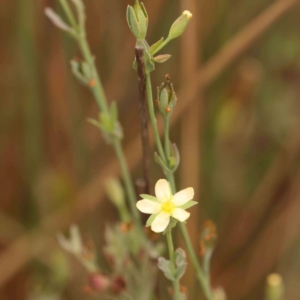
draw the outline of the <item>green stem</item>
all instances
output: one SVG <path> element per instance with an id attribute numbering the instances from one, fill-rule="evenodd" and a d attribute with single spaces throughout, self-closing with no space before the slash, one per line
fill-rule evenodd
<path id="1" fill-rule="evenodd" d="M 196 272 L 197 276 L 198 279 L 200 283 L 204 294 L 207 300 L 212 300 L 212 294 L 210 284 L 210 278 L 205 273 L 200 264 L 191 242 L 191 240 L 185 225 L 184 223 L 178 222 L 179 224 L 179 228 L 184 241 L 191 260 Z M 176 193 L 176 187 L 175 183 L 174 176 L 173 174 L 169 174 L 168 173 L 167 178 L 170 183 L 172 190 L 173 194 Z"/>
<path id="2" fill-rule="evenodd" d="M 170 154 L 170 150 L 169 133 L 169 120 L 170 118 L 168 116 L 164 118 L 164 124 L 165 126 L 164 135 L 165 151 L 166 155 L 167 165 L 169 165 Z"/>
<path id="3" fill-rule="evenodd" d="M 125 187 L 129 200 L 129 202 L 130 208 L 136 222 L 140 225 L 141 225 L 141 221 L 140 216 L 136 207 L 136 204 L 137 200 L 133 184 L 128 167 L 126 161 L 122 148 L 120 140 L 116 138 L 113 142 L 114 149 L 116 153 L 120 166 Z"/>
<path id="4" fill-rule="evenodd" d="M 212 295 L 210 285 L 210 280 L 205 274 L 201 266 L 194 250 L 188 233 L 186 227 L 184 223 L 179 222 L 180 230 L 187 248 L 189 254 L 197 275 L 198 280 L 199 280 L 206 298 L 208 300 L 212 300 Z M 156 144 L 160 155 L 162 159 L 166 162 L 165 155 L 161 143 L 158 131 L 156 119 L 155 115 L 152 95 L 151 78 L 149 72 L 146 75 L 146 85 L 148 102 L 150 117 L 154 133 Z M 171 185 L 172 190 L 174 195 L 176 191 L 176 187 L 173 173 L 167 173 L 166 176 Z M 165 142 L 169 135 L 169 125 L 168 125 L 165 135 Z M 167 124 L 170 122 L 165 122 L 165 126 Z"/>
<path id="5" fill-rule="evenodd" d="M 92 54 L 88 43 L 86 39 L 85 34 L 80 34 L 79 38 L 78 36 L 78 41 L 84 58 L 89 65 L 92 73 L 95 80 L 95 85 L 92 89 L 94 95 L 97 101 L 97 103 L 101 111 L 105 113 L 108 113 L 108 109 L 107 102 L 103 87 L 96 68 L 95 65 L 94 58 Z"/>
<path id="6" fill-rule="evenodd" d="M 168 230 L 166 233 L 168 248 L 169 252 L 169 256 L 171 264 L 171 270 L 174 276 L 175 276 L 176 268 L 175 264 L 174 249 L 173 243 L 171 230 Z M 177 279 L 176 278 L 173 282 L 172 280 L 174 292 L 174 300 L 179 300 L 181 299 L 180 290 L 179 280 Z"/>
<path id="7" fill-rule="evenodd" d="M 164 47 L 172 40 L 168 38 L 170 37 L 167 37 L 167 38 L 160 46 L 150 53 L 153 57 L 157 52 L 158 52 Z"/>
<path id="8" fill-rule="evenodd" d="M 70 23 L 74 29 L 77 29 L 77 25 L 78 27 L 76 20 L 68 3 L 66 0 L 60 0 L 61 6 L 63 7 L 63 11 L 64 10 L 67 17 Z"/>
<path id="9" fill-rule="evenodd" d="M 154 107 L 153 100 L 152 90 L 151 77 L 149 73 L 146 73 L 146 88 L 148 104 L 150 118 L 153 130 L 156 143 L 159 154 L 161 158 L 165 163 L 166 161 L 166 160 L 163 148 L 161 142 L 157 126 L 157 122 L 156 120 Z"/>
<path id="10" fill-rule="evenodd" d="M 95 66 L 94 59 L 91 53 L 90 48 L 87 42 L 85 35 L 81 34 L 78 40 L 84 58 L 89 65 L 94 76 L 95 80 L 95 85 L 93 88 L 93 92 L 98 105 L 100 110 L 101 111 L 108 114 L 109 112 L 106 98 L 102 84 Z M 115 139 L 113 143 L 114 149 L 118 158 L 119 163 L 121 168 L 122 175 L 124 180 L 125 187 L 129 201 L 131 211 L 133 215 L 136 222 L 140 223 L 140 216 L 136 207 L 137 198 L 134 190 L 134 186 L 132 181 L 124 155 L 122 148 L 121 143 L 119 139 Z"/>
<path id="11" fill-rule="evenodd" d="M 96 68 L 94 58 L 91 52 L 89 45 L 87 41 L 85 29 L 83 23 L 80 28 L 79 28 L 72 12 L 66 0 L 59 0 L 70 22 L 74 28 L 77 32 L 77 40 L 81 50 L 83 56 L 85 60 L 88 64 L 90 68 L 95 81 L 95 85 L 92 89 L 93 93 L 99 108 L 102 113 L 109 114 L 109 111 L 106 96 L 104 92 L 103 86 Z M 113 139 L 113 145 L 114 149 L 119 162 L 123 178 L 126 192 L 128 198 L 131 211 L 136 223 L 141 227 L 141 223 L 140 216 L 136 207 L 137 198 L 135 192 L 134 187 L 120 141 L 119 139 Z"/>

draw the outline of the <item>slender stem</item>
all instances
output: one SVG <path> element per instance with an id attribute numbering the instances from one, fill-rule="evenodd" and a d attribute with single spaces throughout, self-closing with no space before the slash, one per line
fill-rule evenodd
<path id="1" fill-rule="evenodd" d="M 95 97 L 98 105 L 101 111 L 105 113 L 108 113 L 108 109 L 107 102 L 103 87 L 96 68 L 95 65 L 94 58 L 91 52 L 88 42 L 87 42 L 85 34 L 81 33 L 78 39 L 79 44 L 84 58 L 89 65 L 92 73 L 95 80 L 95 85 L 92 90 Z"/>
<path id="2" fill-rule="evenodd" d="M 191 240 L 185 225 L 184 223 L 178 222 L 180 231 L 183 238 L 193 265 L 195 269 L 197 276 L 198 279 L 200 283 L 204 294 L 207 300 L 212 300 L 212 296 L 209 277 L 206 275 L 201 266 L 198 259 L 193 247 L 192 244 Z M 173 174 L 168 174 L 167 177 L 168 181 L 170 182 L 173 193 L 177 192 L 176 191 L 176 187 L 175 183 L 174 176 Z"/>
<path id="3" fill-rule="evenodd" d="M 127 194 L 128 195 L 130 208 L 136 222 L 141 225 L 141 221 L 140 216 L 137 209 L 136 208 L 136 204 L 137 200 L 136 195 L 134 189 L 134 187 L 130 174 L 126 161 L 122 148 L 121 143 L 119 139 L 114 139 L 113 144 L 121 169 L 123 180 L 124 178 L 124 183 Z"/>
<path id="4" fill-rule="evenodd" d="M 78 25 L 77 24 L 76 20 L 68 3 L 66 0 L 60 0 L 60 2 L 67 17 L 73 28 L 76 29 Z"/>
<path id="5" fill-rule="evenodd" d="M 204 293 L 207 300 L 212 300 L 212 296 L 209 278 L 205 274 L 201 266 L 194 250 L 188 233 L 186 227 L 184 223 L 179 222 L 179 227 L 185 243 L 192 262 L 194 267 L 196 271 L 197 277 L 202 287 Z M 146 84 L 150 116 L 155 138 L 156 143 L 159 153 L 164 161 L 166 161 L 164 151 L 163 151 L 158 131 L 157 126 L 156 118 L 155 116 L 152 96 L 151 77 L 147 72 L 146 77 Z M 176 191 L 176 187 L 173 173 L 167 173 L 166 176 L 171 185 L 173 193 L 177 192 Z M 165 137 L 168 137 L 168 133 L 166 133 Z M 166 129 L 169 131 L 169 128 Z"/>
<path id="6" fill-rule="evenodd" d="M 161 142 L 157 126 L 154 107 L 153 100 L 152 90 L 151 77 L 149 73 L 146 73 L 146 89 L 148 102 L 148 106 L 149 110 L 150 118 L 153 130 L 156 143 L 159 154 L 161 158 L 165 163 L 166 161 L 166 160 L 163 148 Z"/>
<path id="7" fill-rule="evenodd" d="M 169 163 L 170 155 L 170 150 L 169 133 L 169 120 L 170 118 L 168 116 L 164 118 L 164 127 L 165 125 L 164 136 L 165 150 L 166 156 L 167 164 Z"/>
<path id="8" fill-rule="evenodd" d="M 170 40 L 168 36 L 167 39 L 157 48 L 152 52 L 150 53 L 152 56 L 156 54 L 158 52 L 169 43 L 171 39 Z"/>
<path id="9" fill-rule="evenodd" d="M 70 22 L 74 28 L 78 31 L 77 39 L 83 56 L 85 60 L 89 66 L 95 81 L 95 84 L 92 89 L 95 98 L 99 108 L 102 113 L 109 114 L 108 104 L 100 78 L 96 68 L 94 58 L 91 52 L 86 36 L 84 25 L 82 25 L 79 29 L 72 12 L 66 0 L 60 0 L 62 6 Z M 131 178 L 127 164 L 122 148 L 121 143 L 119 139 L 113 139 L 113 146 L 119 162 L 125 186 L 125 188 L 129 201 L 131 211 L 135 220 L 137 224 L 141 227 L 141 222 L 139 213 L 135 206 L 137 201 L 136 195 L 134 190 L 134 186 Z"/>
<path id="10" fill-rule="evenodd" d="M 168 248 L 169 252 L 169 256 L 171 264 L 171 270 L 174 276 L 175 276 L 176 268 L 175 264 L 174 249 L 173 243 L 171 230 L 168 230 L 166 233 Z M 179 300 L 181 299 L 180 290 L 179 280 L 177 279 L 176 278 L 173 282 L 174 296 L 174 300 Z"/>

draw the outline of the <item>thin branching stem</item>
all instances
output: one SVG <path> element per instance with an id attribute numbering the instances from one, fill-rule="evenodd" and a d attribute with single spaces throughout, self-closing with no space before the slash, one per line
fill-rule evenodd
<path id="1" fill-rule="evenodd" d="M 157 126 L 157 122 L 156 120 L 154 106 L 153 101 L 152 88 L 151 77 L 149 73 L 146 73 L 146 87 L 148 103 L 149 113 L 153 131 L 154 133 L 155 140 L 159 155 L 164 162 L 166 162 L 166 158 L 165 155 L 161 142 Z"/>
<path id="2" fill-rule="evenodd" d="M 212 300 L 212 293 L 210 285 L 210 279 L 204 271 L 200 264 L 194 249 L 188 232 L 186 227 L 184 223 L 178 222 L 179 228 L 188 252 L 193 265 L 197 275 L 197 279 L 198 279 L 201 285 L 204 294 L 207 300 Z M 167 178 L 171 185 L 172 191 L 174 193 L 176 193 L 176 187 L 173 173 L 168 173 Z"/>
<path id="3" fill-rule="evenodd" d="M 136 222 L 141 226 L 141 219 L 137 209 L 136 208 L 136 202 L 137 200 L 135 192 L 134 187 L 130 174 L 126 160 L 124 154 L 121 143 L 119 139 L 115 139 L 113 143 L 114 149 L 116 153 L 120 166 L 126 190 L 128 197 L 130 200 L 129 202 L 130 208 Z"/>
<path id="4" fill-rule="evenodd" d="M 78 38 L 78 42 L 84 58 L 89 65 L 95 81 L 95 85 L 92 90 L 98 105 L 101 111 L 105 113 L 108 113 L 108 107 L 106 98 L 103 87 L 96 68 L 93 55 L 92 54 L 88 43 L 85 34 L 80 34 Z"/>
<path id="5" fill-rule="evenodd" d="M 175 256 L 174 247 L 172 237 L 171 229 L 169 229 L 166 233 L 167 243 L 168 245 L 169 255 L 171 266 L 171 270 L 173 274 L 174 278 L 176 276 L 175 271 L 176 273 Z M 174 300 L 179 300 L 181 299 L 180 288 L 179 280 L 177 279 L 176 279 L 172 281 L 173 285 L 174 293 Z"/>
<path id="6" fill-rule="evenodd" d="M 101 81 L 96 67 L 94 58 L 91 51 L 87 40 L 85 31 L 84 24 L 78 25 L 71 10 L 69 5 L 66 0 L 60 0 L 62 6 L 70 22 L 77 34 L 76 36 L 80 49 L 85 60 L 88 64 L 90 68 L 95 83 L 92 89 L 95 98 L 98 105 L 99 109 L 102 113 L 109 114 L 109 110 L 106 97 L 103 86 Z M 141 228 L 141 219 L 136 207 L 137 198 L 135 192 L 134 187 L 127 163 L 125 158 L 120 139 L 118 138 L 114 138 L 112 144 L 119 162 L 121 169 L 122 176 L 124 181 L 125 189 L 129 202 L 131 212 L 134 218 L 135 223 Z"/>
<path id="7" fill-rule="evenodd" d="M 163 43 L 152 52 L 151 53 L 152 56 L 156 54 L 158 52 L 170 42 L 170 40 L 168 37 Z"/>
<path id="8" fill-rule="evenodd" d="M 76 30 L 78 26 L 77 22 L 69 5 L 67 1 L 68 0 L 60 0 L 60 3 L 70 23 L 75 30 Z"/>
<path id="9" fill-rule="evenodd" d="M 189 254 L 197 275 L 197 277 L 202 287 L 205 296 L 207 300 L 212 300 L 212 294 L 210 285 L 210 281 L 207 277 L 201 266 L 194 249 L 192 245 L 190 237 L 184 223 L 179 222 L 179 226 L 181 234 L 183 238 Z M 156 144 L 160 155 L 164 160 L 165 163 L 169 159 L 169 155 L 163 151 L 158 131 L 153 102 L 152 95 L 152 89 L 151 78 L 148 73 L 146 76 L 146 83 L 149 109 L 151 122 L 153 129 L 155 137 Z M 166 176 L 171 185 L 173 193 L 177 192 L 176 191 L 176 186 L 173 173 L 169 172 Z M 165 121 L 165 125 L 167 125 L 167 128 L 165 128 L 165 148 L 168 149 L 166 141 L 167 139 L 169 144 L 169 121 Z"/>

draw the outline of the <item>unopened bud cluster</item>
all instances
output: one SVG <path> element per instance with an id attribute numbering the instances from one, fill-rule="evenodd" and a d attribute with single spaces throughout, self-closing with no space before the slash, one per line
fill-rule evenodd
<path id="1" fill-rule="evenodd" d="M 128 5 L 126 14 L 127 20 L 129 27 L 136 39 L 145 39 L 147 33 L 148 23 L 148 15 L 143 3 L 139 3 L 139 1 L 136 1 L 135 5 L 133 7 Z"/>

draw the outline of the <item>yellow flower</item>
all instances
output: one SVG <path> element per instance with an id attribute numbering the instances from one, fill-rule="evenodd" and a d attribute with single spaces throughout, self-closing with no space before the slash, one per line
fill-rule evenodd
<path id="1" fill-rule="evenodd" d="M 144 199 L 137 202 L 136 207 L 142 212 L 151 215 L 147 222 L 146 226 L 151 226 L 151 229 L 155 232 L 163 232 L 167 227 L 170 221 L 171 217 L 181 222 L 185 222 L 189 217 L 190 213 L 185 210 L 198 203 L 194 201 L 190 201 L 194 198 L 194 189 L 190 187 L 183 190 L 173 195 L 168 181 L 164 179 L 159 179 L 155 186 L 155 193 L 156 197 L 149 195 L 144 194 L 140 196 Z"/>

